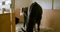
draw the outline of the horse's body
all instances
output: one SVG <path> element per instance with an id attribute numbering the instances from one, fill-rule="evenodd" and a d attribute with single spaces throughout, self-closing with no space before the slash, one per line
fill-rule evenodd
<path id="1" fill-rule="evenodd" d="M 39 28 L 42 16 L 42 7 L 41 9 L 40 5 L 35 2 L 31 4 L 33 5 L 30 6 L 30 10 L 28 11 L 32 11 L 30 13 L 29 20 L 26 31 L 29 32 L 33 32 L 33 28 L 36 22 L 38 25 L 38 30 L 39 32 Z"/>
<path id="2" fill-rule="evenodd" d="M 33 32 L 33 28 L 35 25 L 36 22 L 38 26 L 38 32 L 39 32 L 40 28 L 39 28 L 42 16 L 42 9 L 40 5 L 35 2 L 31 4 L 30 8 L 29 12 L 30 10 L 29 21 L 30 22 L 28 22 L 26 31 L 22 29 L 24 32 Z"/>

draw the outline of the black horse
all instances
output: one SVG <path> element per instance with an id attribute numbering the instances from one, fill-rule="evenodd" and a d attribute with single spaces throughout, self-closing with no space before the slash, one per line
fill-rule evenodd
<path id="1" fill-rule="evenodd" d="M 38 32 L 39 32 L 40 28 L 39 28 L 42 17 L 42 9 L 40 5 L 36 2 L 35 2 L 31 4 L 30 8 L 29 12 L 30 11 L 29 21 L 27 27 L 26 32 L 33 32 L 33 28 L 36 22 L 38 26 Z"/>

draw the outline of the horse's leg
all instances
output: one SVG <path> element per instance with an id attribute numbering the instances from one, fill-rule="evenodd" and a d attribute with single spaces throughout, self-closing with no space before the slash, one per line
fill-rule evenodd
<path id="1" fill-rule="evenodd" d="M 27 30 L 25 31 L 29 32 L 33 32 L 33 28 L 32 25 L 34 24 L 28 23 L 27 28 Z"/>
<path id="2" fill-rule="evenodd" d="M 40 31 L 40 19 L 38 22 L 38 32 Z"/>
<path id="3" fill-rule="evenodd" d="M 42 17 L 38 18 L 37 18 L 38 30 L 38 32 L 40 31 L 40 29 L 41 19 Z"/>
<path id="4" fill-rule="evenodd" d="M 29 32 L 33 32 L 34 20 L 35 19 L 30 18 L 28 23 L 26 31 Z"/>

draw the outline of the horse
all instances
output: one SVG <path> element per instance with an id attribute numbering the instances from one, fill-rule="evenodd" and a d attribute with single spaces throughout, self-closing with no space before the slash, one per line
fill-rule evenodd
<path id="1" fill-rule="evenodd" d="M 26 31 L 23 32 L 33 32 L 33 28 L 37 22 L 38 28 L 38 32 L 40 31 L 40 27 L 39 29 L 41 23 L 42 15 L 43 12 L 41 6 L 36 2 L 35 2 L 31 4 L 29 11 L 30 11 L 29 20 L 28 24 L 27 25 Z"/>

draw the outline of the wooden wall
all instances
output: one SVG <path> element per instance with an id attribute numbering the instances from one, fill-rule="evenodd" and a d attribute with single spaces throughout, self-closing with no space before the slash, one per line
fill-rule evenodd
<path id="1" fill-rule="evenodd" d="M 20 16 L 20 9 L 18 8 L 16 9 L 15 10 L 15 17 L 19 18 L 19 22 L 22 23 L 24 21 L 23 16 Z"/>
<path id="2" fill-rule="evenodd" d="M 58 9 L 53 10 L 47 9 L 48 10 L 44 9 L 43 11 L 43 15 L 41 16 L 43 16 L 41 21 L 41 25 L 44 26 L 52 28 L 54 31 L 55 32 L 60 32 L 60 10 Z"/>
<path id="3" fill-rule="evenodd" d="M 0 14 L 0 32 L 11 32 L 11 25 L 10 18 L 10 14 L 9 13 L 7 14 Z"/>

